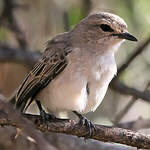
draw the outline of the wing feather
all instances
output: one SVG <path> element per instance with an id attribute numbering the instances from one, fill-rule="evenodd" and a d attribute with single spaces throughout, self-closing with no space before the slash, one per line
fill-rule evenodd
<path id="1" fill-rule="evenodd" d="M 65 44 L 61 42 L 60 46 L 59 44 L 58 44 L 51 46 L 51 43 L 49 44 L 44 53 L 42 57 L 35 65 L 32 70 L 26 77 L 22 84 L 21 85 L 16 95 L 16 107 L 18 108 L 22 107 L 21 108 L 22 111 L 26 109 L 32 102 L 37 93 L 41 90 L 52 80 L 60 73 L 62 72 L 67 65 L 67 62 L 66 55 L 71 52 L 69 49 L 69 52 L 67 47 L 67 50 Z"/>

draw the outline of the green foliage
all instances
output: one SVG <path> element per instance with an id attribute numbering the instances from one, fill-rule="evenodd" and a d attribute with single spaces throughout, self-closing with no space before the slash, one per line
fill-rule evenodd
<path id="1" fill-rule="evenodd" d="M 83 17 L 81 7 L 77 6 L 79 7 L 73 7 L 68 13 L 69 19 L 69 23 L 71 30 Z"/>
<path id="2" fill-rule="evenodd" d="M 148 0 L 114 0 L 115 5 L 114 8 L 118 13 L 120 15 L 125 19 L 128 24 L 129 28 L 130 29 L 134 32 L 138 33 L 137 32 L 137 30 L 139 34 L 141 33 L 144 37 L 150 34 L 150 29 L 149 31 L 150 23 L 150 1 Z"/>

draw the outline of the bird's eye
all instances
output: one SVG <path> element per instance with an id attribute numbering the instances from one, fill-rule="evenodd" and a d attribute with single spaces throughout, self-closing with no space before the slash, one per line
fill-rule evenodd
<path id="1" fill-rule="evenodd" d="M 114 31 L 109 25 L 105 24 L 101 24 L 100 27 L 104 32 L 113 32 Z"/>

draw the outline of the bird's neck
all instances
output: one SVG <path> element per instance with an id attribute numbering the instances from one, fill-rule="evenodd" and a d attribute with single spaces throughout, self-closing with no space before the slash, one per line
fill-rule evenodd
<path id="1" fill-rule="evenodd" d="M 111 45 L 109 44 L 110 45 L 106 44 L 104 46 L 103 42 L 102 44 L 93 45 L 95 46 L 91 47 L 89 45 L 88 49 L 90 52 L 98 56 L 109 55 L 113 55 L 113 57 L 116 51 L 117 53 L 117 51 L 121 45 L 124 41 L 123 39 L 122 41 L 120 41 L 116 43 Z"/>

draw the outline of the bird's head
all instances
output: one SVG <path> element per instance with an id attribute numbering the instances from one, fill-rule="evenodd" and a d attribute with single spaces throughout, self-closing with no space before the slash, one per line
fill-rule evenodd
<path id="1" fill-rule="evenodd" d="M 72 31 L 73 37 L 75 37 L 74 40 L 81 45 L 88 45 L 88 47 L 95 45 L 96 47 L 100 47 L 106 49 L 119 46 L 124 40 L 137 41 L 137 39 L 127 31 L 127 25 L 123 19 L 116 15 L 109 13 L 103 12 L 99 12 L 101 13 L 92 14 L 83 19 L 80 23 L 76 25 L 76 26 Z"/>

